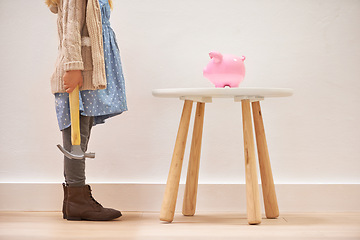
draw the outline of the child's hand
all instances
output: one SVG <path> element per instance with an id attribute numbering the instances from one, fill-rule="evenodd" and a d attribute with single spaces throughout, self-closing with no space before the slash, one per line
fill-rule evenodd
<path id="1" fill-rule="evenodd" d="M 71 93 L 76 87 L 77 86 L 81 87 L 83 82 L 83 79 L 81 70 L 73 70 L 65 72 L 65 73 L 63 77 L 65 90 L 67 93 Z"/>

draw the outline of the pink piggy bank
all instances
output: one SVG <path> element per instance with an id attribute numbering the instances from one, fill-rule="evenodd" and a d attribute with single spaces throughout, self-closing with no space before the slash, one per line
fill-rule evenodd
<path id="1" fill-rule="evenodd" d="M 217 88 L 224 88 L 225 86 L 234 87 L 238 87 L 243 80 L 245 75 L 245 68 L 244 64 L 245 56 L 239 57 L 232 55 L 223 55 L 218 52 L 210 52 L 209 55 L 211 59 L 207 66 L 204 68 L 203 73 L 204 77 L 208 78 L 215 86 Z"/>

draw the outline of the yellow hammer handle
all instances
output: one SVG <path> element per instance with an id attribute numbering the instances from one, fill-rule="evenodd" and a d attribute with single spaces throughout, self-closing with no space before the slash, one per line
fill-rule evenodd
<path id="1" fill-rule="evenodd" d="M 71 139 L 72 145 L 80 145 L 81 143 L 80 129 L 79 108 L 79 87 L 77 86 L 69 95 L 70 108 L 71 126 Z"/>

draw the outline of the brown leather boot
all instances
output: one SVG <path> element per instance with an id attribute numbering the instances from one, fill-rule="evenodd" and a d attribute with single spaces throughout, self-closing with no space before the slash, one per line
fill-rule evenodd
<path id="1" fill-rule="evenodd" d="M 67 219 L 66 212 L 66 204 L 68 196 L 68 185 L 64 183 L 62 184 L 63 186 L 64 195 L 63 204 L 62 211 L 63 215 L 63 219 Z"/>
<path id="2" fill-rule="evenodd" d="M 91 189 L 89 185 L 78 187 L 67 186 L 68 194 L 66 206 L 66 214 L 67 220 L 82 220 L 99 221 L 103 221 L 112 220 L 121 216 L 122 216 L 121 212 L 110 208 L 105 208 L 93 198 L 91 193 Z"/>

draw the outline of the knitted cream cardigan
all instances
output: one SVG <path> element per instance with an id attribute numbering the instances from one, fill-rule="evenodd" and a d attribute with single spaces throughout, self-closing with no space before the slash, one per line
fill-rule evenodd
<path id="1" fill-rule="evenodd" d="M 66 71 L 73 70 L 82 70 L 83 80 L 83 85 L 80 90 L 87 90 L 106 89 L 106 84 L 105 65 L 104 58 L 102 32 L 101 14 L 98 0 L 60 0 L 58 5 L 49 6 L 51 11 L 58 14 L 57 24 L 59 37 L 58 57 L 56 63 L 55 70 L 51 78 L 51 89 L 53 93 L 65 92 L 63 81 L 63 76 Z"/>

